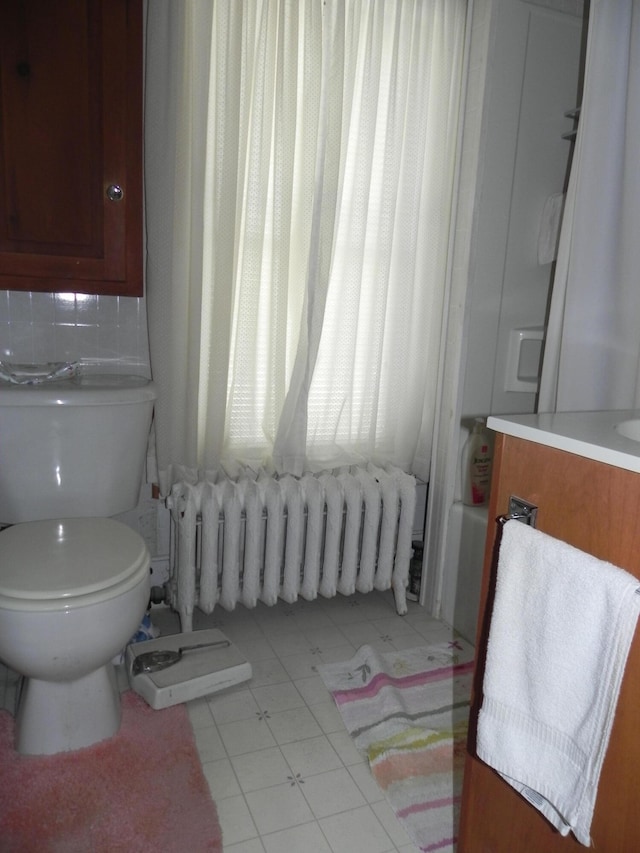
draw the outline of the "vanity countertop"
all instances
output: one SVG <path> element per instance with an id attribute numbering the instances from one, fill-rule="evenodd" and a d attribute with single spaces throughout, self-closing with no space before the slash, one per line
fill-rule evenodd
<path id="1" fill-rule="evenodd" d="M 616 426 L 626 421 L 640 421 L 640 410 L 619 411 L 579 412 L 489 416 L 486 426 L 497 432 L 534 442 L 631 471 L 640 473 L 640 442 L 623 436 L 616 431 Z"/>

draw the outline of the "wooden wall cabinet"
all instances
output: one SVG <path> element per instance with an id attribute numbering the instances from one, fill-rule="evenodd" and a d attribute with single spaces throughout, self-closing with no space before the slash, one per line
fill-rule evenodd
<path id="1" fill-rule="evenodd" d="M 512 494 L 539 506 L 536 528 L 600 558 L 609 561 L 640 577 L 640 474 L 519 438 L 498 434 L 490 511 L 490 520 L 507 512 L 509 498 Z M 492 603 L 496 562 L 494 537 L 499 535 L 499 525 L 490 523 L 486 549 L 477 644 L 477 656 L 463 794 L 458 853 L 566 853 L 585 849 L 573 836 L 561 837 L 538 811 L 513 790 L 499 775 L 475 756 L 474 739 L 481 698 L 484 663 Z M 627 664 L 610 741 L 602 771 L 592 826 L 593 847 L 603 853 L 633 853 L 640 850 L 640 686 L 640 638 L 636 632 Z"/>
<path id="2" fill-rule="evenodd" d="M 2 0 L 0 7 L 0 285 L 1 289 L 140 296 L 143 290 L 142 235 L 142 0 Z"/>

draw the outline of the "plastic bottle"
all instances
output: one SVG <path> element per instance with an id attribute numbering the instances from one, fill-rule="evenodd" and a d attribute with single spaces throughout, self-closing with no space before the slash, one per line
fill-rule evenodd
<path id="1" fill-rule="evenodd" d="M 488 503 L 491 481 L 492 455 L 492 442 L 484 418 L 476 418 L 472 431 L 464 447 L 462 464 L 463 468 L 463 503 L 472 506 L 480 506 Z"/>

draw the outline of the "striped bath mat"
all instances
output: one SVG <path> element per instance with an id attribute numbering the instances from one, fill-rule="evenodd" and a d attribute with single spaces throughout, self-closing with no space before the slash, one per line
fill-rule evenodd
<path id="1" fill-rule="evenodd" d="M 405 651 L 381 654 L 365 644 L 348 662 L 321 666 L 319 671 L 337 706 L 357 748 L 368 758 L 371 771 L 414 844 L 421 851 L 455 851 L 473 664 L 473 647 L 461 638 Z"/>

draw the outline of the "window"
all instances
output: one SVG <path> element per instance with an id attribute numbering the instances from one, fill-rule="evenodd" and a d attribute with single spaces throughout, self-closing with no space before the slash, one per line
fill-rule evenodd
<path id="1" fill-rule="evenodd" d="M 428 458 L 432 429 L 453 193 L 466 5 L 462 0 L 215 0 L 209 3 L 150 3 L 148 37 L 147 169 L 149 240 L 149 308 L 153 372 L 159 385 L 158 450 L 162 468 L 177 464 L 206 469 L 230 458 L 298 473 L 372 458 L 415 470 L 415 457 Z"/>

